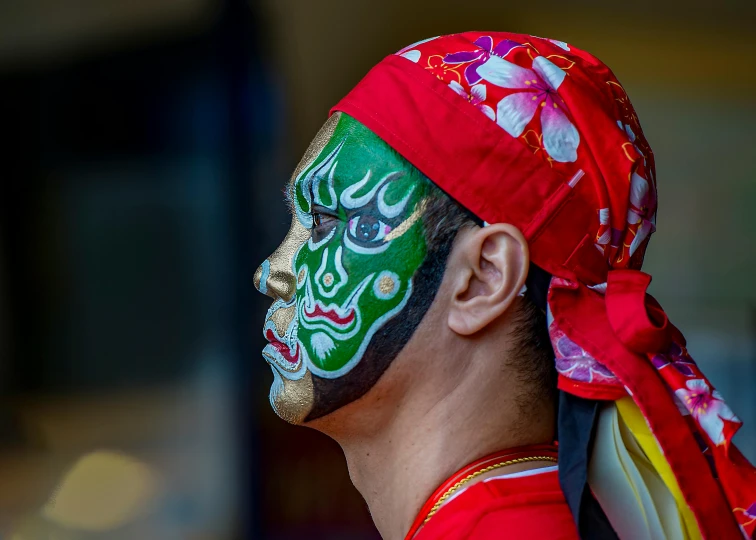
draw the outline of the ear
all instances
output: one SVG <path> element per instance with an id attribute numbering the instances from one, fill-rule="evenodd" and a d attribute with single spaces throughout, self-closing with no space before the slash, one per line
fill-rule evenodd
<path id="1" fill-rule="evenodd" d="M 449 327 L 459 335 L 471 335 L 479 331 L 503 314 L 507 310 L 523 288 L 529 267 L 529 252 L 527 242 L 518 228 L 510 224 L 502 223 L 479 228 L 461 231 L 450 256 L 447 271 L 452 277 L 452 298 L 448 319 Z"/>

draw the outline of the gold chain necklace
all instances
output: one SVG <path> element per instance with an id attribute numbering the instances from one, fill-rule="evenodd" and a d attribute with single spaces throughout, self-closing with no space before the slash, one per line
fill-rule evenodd
<path id="1" fill-rule="evenodd" d="M 544 461 L 557 462 L 557 458 L 550 456 L 531 456 L 504 461 L 488 466 L 472 473 L 457 482 L 446 491 L 438 500 L 431 509 L 423 522 L 423 525 L 427 524 L 443 504 L 456 492 L 467 483 L 481 475 L 496 469 L 515 464 L 536 461 Z"/>

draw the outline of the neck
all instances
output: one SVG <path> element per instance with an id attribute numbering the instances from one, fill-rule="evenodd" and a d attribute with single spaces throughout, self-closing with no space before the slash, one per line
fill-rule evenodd
<path id="1" fill-rule="evenodd" d="M 497 361 L 491 361 L 497 348 L 481 344 L 465 347 L 464 356 L 446 354 L 448 363 L 435 356 L 435 368 L 422 371 L 431 374 L 407 385 L 407 370 L 421 359 L 406 358 L 411 342 L 371 391 L 360 400 L 344 408 L 317 427 L 337 440 L 344 451 L 353 483 L 365 498 L 376 526 L 385 540 L 402 540 L 423 505 L 437 487 L 462 467 L 490 453 L 523 445 L 552 442 L 554 419 L 552 410 L 533 412 L 534 422 L 529 417 L 526 428 L 513 396 L 517 395 L 512 375 Z M 426 346 L 424 358 L 430 357 Z"/>

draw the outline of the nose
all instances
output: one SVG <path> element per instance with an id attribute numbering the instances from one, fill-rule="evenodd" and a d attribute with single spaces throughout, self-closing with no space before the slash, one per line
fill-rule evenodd
<path id="1" fill-rule="evenodd" d="M 295 280 L 294 275 L 291 269 L 291 262 L 293 262 L 293 258 L 286 261 L 279 260 L 281 255 L 278 249 L 256 269 L 253 279 L 255 286 L 260 292 L 272 298 L 288 301 L 293 298 L 295 290 Z"/>
<path id="2" fill-rule="evenodd" d="M 256 270 L 253 278 L 254 284 L 258 291 L 274 299 L 281 299 L 289 302 L 294 296 L 296 288 L 296 279 L 293 268 L 296 254 L 300 247 L 309 239 L 310 231 L 302 226 L 296 218 L 294 218 L 290 230 L 277 250 L 265 260 Z"/>

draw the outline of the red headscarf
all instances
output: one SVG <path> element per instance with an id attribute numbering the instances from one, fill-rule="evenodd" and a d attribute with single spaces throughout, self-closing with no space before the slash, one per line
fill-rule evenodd
<path id="1" fill-rule="evenodd" d="M 638 405 L 671 468 L 704 537 L 715 539 L 737 537 L 739 530 L 749 538 L 756 528 L 756 471 L 730 442 L 741 423 L 688 355 L 682 334 L 670 323 L 660 305 L 645 291 L 651 278 L 640 270 L 649 236 L 655 229 L 656 191 L 654 159 L 627 94 L 608 67 L 588 53 L 558 41 L 517 34 L 469 32 L 424 40 L 382 60 L 333 110 L 345 112 L 367 126 L 451 196 L 487 223 L 504 222 L 516 225 L 528 239 L 533 262 L 553 275 L 548 297 L 550 331 L 561 390 L 587 399 L 616 400 L 629 394 Z M 705 454 L 696 439 L 705 441 Z"/>

